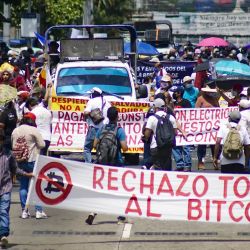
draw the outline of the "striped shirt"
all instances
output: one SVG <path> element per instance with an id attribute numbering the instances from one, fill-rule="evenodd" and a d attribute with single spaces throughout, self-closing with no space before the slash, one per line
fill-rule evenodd
<path id="1" fill-rule="evenodd" d="M 17 164 L 14 158 L 11 154 L 8 154 L 3 151 L 1 152 L 0 153 L 0 196 L 6 193 L 11 192 L 12 188 L 12 176 L 14 176 L 17 172 L 17 174 L 24 175 L 25 173 L 24 171 L 18 168 L 17 169 Z"/>

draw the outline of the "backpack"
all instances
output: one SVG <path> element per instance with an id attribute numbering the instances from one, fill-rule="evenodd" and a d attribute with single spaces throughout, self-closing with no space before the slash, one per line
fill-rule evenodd
<path id="1" fill-rule="evenodd" d="M 231 127 L 231 125 L 228 125 L 229 130 L 230 129 L 223 146 L 223 152 L 222 150 L 223 155 L 226 159 L 233 160 L 238 159 L 242 156 L 243 152 L 243 145 L 241 141 L 241 137 L 239 131 L 240 126 L 235 127 Z"/>
<path id="2" fill-rule="evenodd" d="M 17 162 L 28 162 L 29 157 L 30 155 L 29 148 L 26 141 L 25 136 L 21 136 L 19 137 L 18 137 L 15 144 L 12 149 L 12 151 L 13 155 Z"/>
<path id="3" fill-rule="evenodd" d="M 101 109 L 99 108 L 97 108 L 91 111 L 90 113 L 90 117 L 95 125 L 97 125 L 104 120 L 103 111 L 104 107 L 106 103 L 106 101 L 103 101 L 103 96 L 102 99 L 102 105 Z"/>
<path id="4" fill-rule="evenodd" d="M 167 146 L 172 147 L 175 145 L 175 132 L 172 124 L 169 118 L 170 118 L 170 115 L 168 113 L 167 116 L 162 117 L 158 115 L 155 114 L 154 116 L 158 119 L 158 121 L 156 129 L 155 137 L 157 145 L 158 148 L 167 147 Z"/>
<path id="5" fill-rule="evenodd" d="M 116 165 L 117 161 L 118 147 L 117 132 L 119 128 L 120 127 L 117 127 L 113 130 L 106 125 L 102 129 L 98 143 L 96 147 L 96 157 L 97 163 L 107 165 Z"/>

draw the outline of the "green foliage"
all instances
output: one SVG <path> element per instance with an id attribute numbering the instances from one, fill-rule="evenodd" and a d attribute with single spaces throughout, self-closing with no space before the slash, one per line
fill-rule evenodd
<path id="1" fill-rule="evenodd" d="M 84 0 L 32 0 L 31 12 L 34 12 L 40 14 L 41 26 L 41 33 L 44 34 L 45 30 L 49 27 L 53 25 L 64 24 L 82 24 L 82 19 Z M 134 0 L 93 0 L 93 10 L 94 24 L 118 24 L 130 19 L 133 13 L 135 5 L 134 4 Z M 22 13 L 27 12 L 28 6 L 28 0 L 16 0 L 21 2 L 17 5 L 11 4 L 11 22 L 12 26 L 16 27 L 20 27 Z"/>
<path id="2" fill-rule="evenodd" d="M 75 24 L 81 20 L 81 16 L 83 11 L 83 0 L 45 0 L 46 10 L 47 15 L 46 16 L 46 20 L 48 23 L 53 25 L 58 24 Z"/>
<path id="3" fill-rule="evenodd" d="M 32 5 L 31 12 L 34 12 L 40 14 L 41 20 L 42 34 L 50 26 L 58 24 L 80 24 L 82 19 L 83 0 L 73 0 L 75 1 L 69 0 L 32 0 Z M 27 12 L 28 6 L 28 0 L 22 0 L 20 5 L 11 5 L 11 13 L 12 25 L 16 27 L 20 27 L 22 13 Z"/>
<path id="4" fill-rule="evenodd" d="M 93 13 L 94 17 L 94 23 L 97 24 L 120 24 L 124 22 L 125 21 L 130 19 L 133 13 L 134 9 L 134 0 L 94 0 L 94 9 Z"/>

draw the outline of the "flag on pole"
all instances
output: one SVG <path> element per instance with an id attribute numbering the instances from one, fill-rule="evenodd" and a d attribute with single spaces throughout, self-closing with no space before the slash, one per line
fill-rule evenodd
<path id="1" fill-rule="evenodd" d="M 36 37 L 42 46 L 45 46 L 46 41 L 45 37 L 36 32 L 34 32 Z"/>

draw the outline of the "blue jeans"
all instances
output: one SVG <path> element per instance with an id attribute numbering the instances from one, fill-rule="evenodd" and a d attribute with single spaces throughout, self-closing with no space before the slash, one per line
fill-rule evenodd
<path id="1" fill-rule="evenodd" d="M 190 147 L 188 146 L 175 146 L 172 151 L 174 159 L 176 163 L 176 168 L 178 169 L 186 167 L 190 167 L 190 169 L 192 165 L 192 161 L 190 153 Z"/>
<path id="2" fill-rule="evenodd" d="M 153 162 L 152 164 L 152 160 L 150 148 L 150 143 L 144 143 L 144 151 L 143 156 L 144 160 L 143 158 L 143 163 L 147 168 L 148 169 L 152 166 Z"/>
<path id="3" fill-rule="evenodd" d="M 85 139 L 84 150 L 83 154 L 85 162 L 90 163 L 92 162 L 92 157 L 91 152 L 93 148 L 93 144 L 96 134 L 96 133 L 98 130 L 99 129 L 91 126 L 88 129 L 88 131 Z"/>
<path id="4" fill-rule="evenodd" d="M 11 193 L 9 192 L 0 196 L 0 238 L 4 236 L 6 236 L 6 238 L 9 234 L 9 223 L 10 225 L 9 218 L 9 214 L 11 198 Z"/>
<path id="5" fill-rule="evenodd" d="M 19 193 L 22 210 L 26 209 L 25 208 L 25 205 L 26 203 L 29 186 L 29 180 L 31 179 L 25 176 L 21 176 L 20 179 L 20 186 Z M 29 173 L 33 172 L 34 164 L 36 162 L 21 162 L 23 163 L 19 163 L 19 167 L 26 172 Z M 36 211 L 42 211 L 42 207 L 40 206 L 35 206 Z"/>

